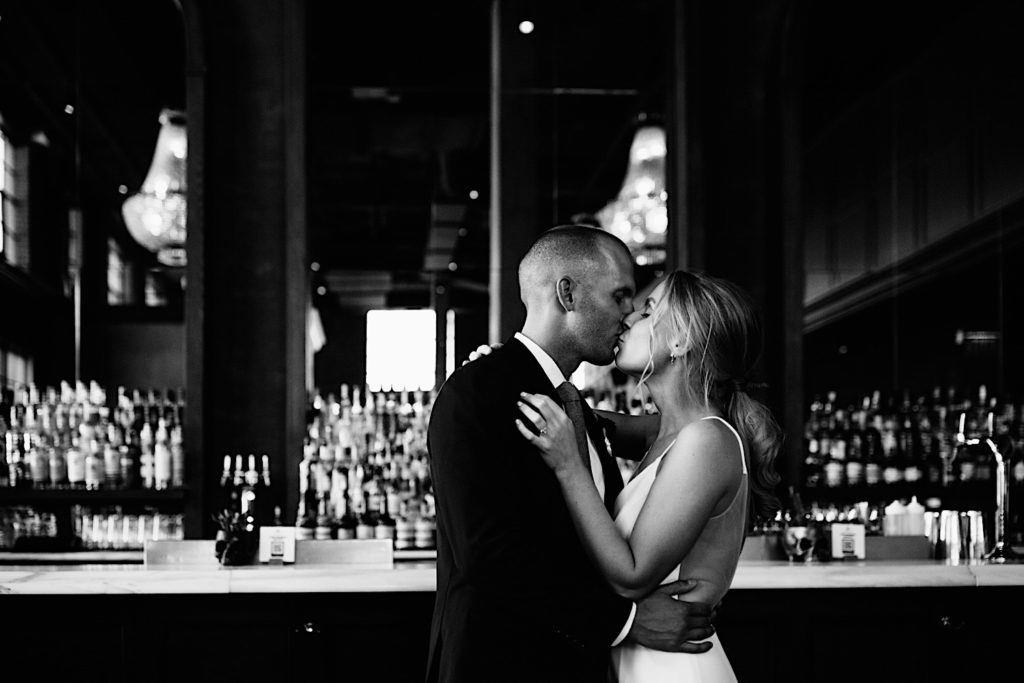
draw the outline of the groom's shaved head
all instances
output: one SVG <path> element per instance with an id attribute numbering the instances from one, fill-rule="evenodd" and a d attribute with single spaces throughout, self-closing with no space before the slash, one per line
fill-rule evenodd
<path id="1" fill-rule="evenodd" d="M 582 225 L 562 225 L 550 229 L 541 234 L 528 251 L 519 264 L 518 274 L 521 298 L 527 307 L 533 297 L 544 292 L 562 275 L 570 275 L 577 279 L 585 279 L 587 275 L 603 265 L 608 253 L 618 249 L 629 259 L 629 251 L 622 241 L 600 229 Z"/>

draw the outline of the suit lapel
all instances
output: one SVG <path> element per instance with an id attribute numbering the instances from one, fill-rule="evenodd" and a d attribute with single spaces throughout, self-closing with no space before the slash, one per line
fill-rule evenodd
<path id="1" fill-rule="evenodd" d="M 513 336 L 503 346 L 508 352 L 517 371 L 521 386 L 533 393 L 543 393 L 562 407 L 562 402 L 555 388 L 534 356 L 520 341 Z M 613 510 L 615 501 L 623 486 L 621 475 L 617 464 L 606 448 L 604 430 L 597 415 L 593 413 L 586 401 L 583 401 L 583 410 L 588 434 L 597 451 L 604 475 L 605 487 L 605 503 L 608 510 Z"/>

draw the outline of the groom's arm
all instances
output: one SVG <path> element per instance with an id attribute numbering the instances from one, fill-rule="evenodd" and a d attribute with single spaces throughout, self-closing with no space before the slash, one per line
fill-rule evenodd
<path id="1" fill-rule="evenodd" d="M 611 446 L 611 452 L 617 457 L 635 462 L 642 459 L 656 438 L 660 425 L 660 415 L 630 415 L 611 411 L 595 410 Z"/>
<path id="2" fill-rule="evenodd" d="M 637 613 L 626 639 L 656 650 L 701 653 L 711 649 L 712 644 L 708 642 L 699 642 L 713 635 L 714 608 L 706 603 L 693 603 L 672 597 L 683 595 L 697 586 L 697 582 L 682 580 L 663 585 L 638 603 Z"/>

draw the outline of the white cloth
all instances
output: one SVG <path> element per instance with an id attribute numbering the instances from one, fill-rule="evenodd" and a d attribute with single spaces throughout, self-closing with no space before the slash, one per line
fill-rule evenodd
<path id="1" fill-rule="evenodd" d="M 543 348 L 520 332 L 516 332 L 514 336 L 531 352 L 551 382 L 553 387 L 557 387 L 567 380 L 563 375 L 557 364 Z M 605 488 L 603 469 L 597 451 L 588 433 L 588 448 L 590 460 L 591 470 L 600 497 L 604 500 Z M 613 642 L 612 646 L 618 645 L 626 636 L 631 628 L 636 612 L 636 606 L 634 602 L 630 614 L 622 630 Z"/>
<path id="2" fill-rule="evenodd" d="M 693 578 L 699 581 L 707 600 L 714 603 L 721 599 L 731 582 L 739 556 L 745 531 L 746 504 L 748 496 L 746 460 L 741 437 L 726 420 L 713 416 L 728 426 L 740 442 L 740 451 L 743 462 L 743 477 L 738 490 L 726 510 L 710 519 L 695 544 L 681 564 L 664 578 L 662 584 L 681 578 Z M 708 640 L 713 646 L 708 652 L 698 654 L 666 652 L 649 649 L 634 643 L 620 645 L 612 650 L 612 668 L 619 683 L 731 683 L 737 680 L 716 632 Z M 659 462 L 674 444 L 674 440 L 659 456 L 630 480 L 617 498 L 615 524 L 625 538 L 629 539 L 641 510 L 656 478 Z"/>

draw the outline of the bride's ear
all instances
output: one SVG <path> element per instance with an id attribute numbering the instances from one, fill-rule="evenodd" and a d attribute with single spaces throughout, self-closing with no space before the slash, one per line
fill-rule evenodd
<path id="1" fill-rule="evenodd" d="M 575 307 L 575 294 L 576 284 L 574 280 L 567 276 L 563 276 L 556 282 L 556 296 L 562 308 L 567 312 L 573 311 Z"/>

